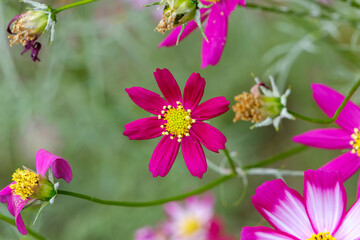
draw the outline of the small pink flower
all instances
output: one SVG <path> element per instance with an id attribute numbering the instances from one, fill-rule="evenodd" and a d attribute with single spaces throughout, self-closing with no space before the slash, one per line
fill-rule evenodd
<path id="1" fill-rule="evenodd" d="M 336 124 L 342 128 L 337 128 L 315 129 L 294 137 L 293 141 L 313 147 L 328 149 L 349 149 L 349 151 L 332 160 L 321 168 L 328 170 L 337 170 L 341 172 L 345 180 L 352 176 L 360 167 L 360 135 L 359 131 L 360 123 L 360 108 L 351 102 L 348 102 L 336 121 Z M 320 84 L 312 84 L 313 94 L 313 98 L 318 105 L 325 113 L 329 117 L 333 116 L 345 97 L 327 86 Z"/>
<path id="2" fill-rule="evenodd" d="M 26 235 L 27 233 L 26 227 L 20 214 L 21 211 L 24 207 L 33 203 L 37 200 L 53 203 L 57 193 L 58 183 L 53 183 L 53 175 L 57 178 L 62 178 L 69 183 L 72 179 L 72 171 L 69 164 L 66 160 L 55 155 L 41 148 L 37 153 L 36 158 L 36 173 L 31 170 L 24 167 L 24 171 L 19 169 L 13 174 L 13 182 L 0 191 L 0 202 L 7 203 L 9 212 L 15 217 L 16 226 L 21 234 Z M 48 178 L 45 174 L 51 166 Z"/>
<path id="3" fill-rule="evenodd" d="M 346 208 L 347 198 L 343 183 L 342 177 L 339 172 L 327 171 L 321 169 L 316 171 L 311 170 L 305 171 L 304 188 L 304 196 L 302 196 L 296 191 L 290 188 L 280 179 L 270 181 L 263 184 L 257 188 L 256 193 L 253 197 L 252 203 L 261 215 L 271 224 L 273 228 L 265 227 L 244 227 L 241 233 L 241 240 L 313 240 L 319 239 L 336 240 L 353 240 L 360 239 L 360 200 L 357 200 L 351 208 L 346 213 Z"/>
<path id="4" fill-rule="evenodd" d="M 205 80 L 197 73 L 193 73 L 189 78 L 185 87 L 183 97 L 177 83 L 172 74 L 166 69 L 161 70 L 157 69 L 154 75 L 158 85 L 165 98 L 164 100 L 160 95 L 146 89 L 138 87 L 133 87 L 126 90 L 132 100 L 140 107 L 156 116 L 140 119 L 125 125 L 124 135 L 129 137 L 130 140 L 142 140 L 155 138 L 163 136 L 153 153 L 149 165 L 149 170 L 155 177 L 159 176 L 163 177 L 167 175 L 178 153 L 180 146 L 182 147 L 182 153 L 186 164 L 189 170 L 192 175 L 201 178 L 207 170 L 207 164 L 204 152 L 200 142 L 209 150 L 215 152 L 225 148 L 226 138 L 220 131 L 203 121 L 219 116 L 229 110 L 229 102 L 223 97 L 216 97 L 199 104 L 204 92 L 205 84 Z"/>
<path id="5" fill-rule="evenodd" d="M 245 6 L 246 3 L 245 0 L 201 0 L 202 4 L 206 5 L 213 4 L 210 8 L 206 9 L 200 9 L 201 13 L 201 21 L 206 23 L 205 30 L 205 34 L 209 42 L 203 39 L 202 48 L 201 59 L 202 57 L 202 63 L 201 67 L 204 68 L 210 65 L 215 65 L 219 62 L 224 48 L 226 43 L 227 38 L 227 34 L 228 22 L 230 15 L 235 9 L 239 5 Z M 169 35 L 158 47 L 169 47 L 175 45 L 177 41 L 178 36 L 181 30 L 181 26 L 176 27 Z M 181 36 L 180 41 L 182 40 L 197 28 L 197 23 L 193 20 L 188 23 Z"/>

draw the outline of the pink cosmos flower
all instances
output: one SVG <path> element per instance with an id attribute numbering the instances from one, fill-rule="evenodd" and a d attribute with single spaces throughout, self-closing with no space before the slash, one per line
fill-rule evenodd
<path id="1" fill-rule="evenodd" d="M 225 148 L 226 138 L 220 131 L 203 121 L 219 116 L 229 110 L 229 102 L 223 97 L 216 97 L 199 104 L 204 92 L 205 85 L 205 81 L 197 72 L 191 75 L 186 83 L 183 96 L 177 83 L 172 74 L 166 69 L 157 69 L 154 75 L 158 85 L 165 99 L 156 93 L 140 87 L 133 87 L 126 90 L 132 100 L 140 107 L 156 116 L 140 119 L 125 125 L 124 135 L 129 137 L 130 140 L 141 140 L 150 139 L 163 136 L 154 151 L 149 164 L 149 171 L 153 173 L 153 177 L 161 176 L 162 177 L 166 176 L 174 162 L 181 145 L 182 153 L 187 167 L 192 175 L 201 178 L 207 170 L 207 164 L 204 152 L 200 142 L 209 150 L 215 152 Z"/>
<path id="2" fill-rule="evenodd" d="M 273 227 L 244 227 L 241 233 L 241 240 L 318 240 L 322 239 L 331 240 L 356 240 L 360 239 L 360 200 L 357 200 L 353 206 L 346 213 L 346 208 L 347 198 L 340 172 L 320 170 L 309 170 L 305 172 L 304 187 L 304 196 L 302 196 L 296 191 L 290 188 L 280 179 L 270 181 L 265 183 L 258 187 L 256 193 L 253 197 L 252 203 L 258 211 Z"/>
<path id="3" fill-rule="evenodd" d="M 243 0 L 202 0 L 201 3 L 205 5 L 213 4 L 210 8 L 206 9 L 200 9 L 201 13 L 201 21 L 206 23 L 205 30 L 205 34 L 208 40 L 208 42 L 203 38 L 201 57 L 202 61 L 201 67 L 204 68 L 210 65 L 216 65 L 220 60 L 227 38 L 228 18 L 229 20 L 230 15 L 239 4 L 245 7 L 247 1 Z M 175 45 L 177 41 L 178 36 L 181 30 L 181 26 L 177 26 L 169 35 L 158 47 L 169 47 Z M 193 20 L 188 23 L 181 36 L 180 41 L 182 40 L 197 28 L 197 23 Z"/>
<path id="4" fill-rule="evenodd" d="M 335 128 L 315 129 L 294 137 L 293 141 L 313 147 L 328 149 L 349 149 L 349 151 L 332 160 L 324 166 L 322 168 L 329 170 L 340 170 L 345 180 L 352 176 L 360 167 L 360 133 L 358 128 L 360 127 L 360 108 L 351 102 L 348 102 L 336 121 L 336 124 L 342 128 Z M 328 117 L 332 117 L 341 104 L 345 97 L 327 86 L 320 84 L 312 84 L 313 93 L 313 97 L 315 101 Z"/>
<path id="5" fill-rule="evenodd" d="M 72 171 L 69 164 L 66 160 L 55 155 L 41 148 L 37 153 L 36 158 L 36 167 L 37 171 L 36 173 L 31 170 L 24 167 L 24 170 L 17 169 L 13 176 L 13 182 L 0 191 L 0 202 L 7 203 L 9 212 L 15 217 L 16 226 L 21 234 L 26 235 L 27 233 L 26 227 L 20 214 L 21 210 L 25 207 L 28 206 L 38 200 L 53 203 L 57 193 L 58 183 L 54 183 L 53 179 L 53 175 L 57 178 L 62 178 L 69 183 L 72 179 Z M 51 166 L 51 171 L 49 171 L 49 177 L 46 176 L 46 173 Z"/>

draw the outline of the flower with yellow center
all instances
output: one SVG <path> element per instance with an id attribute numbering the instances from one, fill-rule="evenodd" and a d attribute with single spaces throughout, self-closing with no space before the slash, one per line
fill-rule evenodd
<path id="1" fill-rule="evenodd" d="M 351 153 L 355 154 L 356 153 L 360 158 L 360 133 L 358 128 L 354 128 L 354 132 L 351 136 L 352 139 L 354 139 L 350 141 L 350 144 L 352 147 Z"/>
<path id="2" fill-rule="evenodd" d="M 202 225 L 200 221 L 194 217 L 191 217 L 184 219 L 182 223 L 181 221 L 180 228 L 180 232 L 183 237 L 187 237 L 192 235 L 198 231 L 198 230 L 202 228 Z"/>
<path id="3" fill-rule="evenodd" d="M 189 131 L 193 123 L 195 123 L 195 119 L 191 119 L 191 109 L 185 110 L 183 107 L 180 101 L 178 101 L 177 104 L 177 108 L 174 107 L 170 105 L 166 106 L 163 107 L 162 115 L 158 115 L 158 118 L 166 121 L 167 122 L 160 126 L 161 128 L 165 128 L 165 131 L 161 133 L 163 134 L 161 135 L 167 135 L 171 134 L 170 139 L 174 139 L 176 136 L 178 142 L 181 142 L 181 139 L 185 136 L 189 136 Z"/>
<path id="4" fill-rule="evenodd" d="M 12 176 L 12 180 L 17 183 L 15 183 L 9 186 L 12 190 L 14 195 L 16 195 L 20 196 L 22 200 L 25 200 L 31 196 L 34 192 L 34 188 L 38 185 L 39 181 L 39 176 L 38 174 L 27 169 L 23 170 L 17 169 L 13 175 Z"/>
<path id="5" fill-rule="evenodd" d="M 321 232 L 317 234 L 313 234 L 309 239 L 306 240 L 335 240 L 337 239 L 332 236 L 332 234 L 331 236 L 329 232 L 323 233 Z"/>

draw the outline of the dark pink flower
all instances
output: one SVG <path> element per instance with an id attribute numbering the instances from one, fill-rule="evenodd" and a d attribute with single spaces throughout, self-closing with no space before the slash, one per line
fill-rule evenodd
<path id="1" fill-rule="evenodd" d="M 206 23 L 205 30 L 205 34 L 208 40 L 208 43 L 204 38 L 202 45 L 202 54 L 201 52 L 202 63 L 201 67 L 204 68 L 210 65 L 216 65 L 219 61 L 226 43 L 227 38 L 227 34 L 228 22 L 230 15 L 239 4 L 245 7 L 245 0 L 202 0 L 201 2 L 205 5 L 213 4 L 210 8 L 206 9 L 201 9 L 201 21 Z M 169 35 L 158 47 L 169 47 L 175 45 L 182 26 L 177 26 Z M 188 23 L 183 32 L 180 38 L 180 42 L 182 40 L 197 28 L 197 23 L 193 20 Z"/>
<path id="2" fill-rule="evenodd" d="M 262 216 L 271 224 L 273 228 L 265 227 L 244 227 L 241 233 L 241 240 L 318 240 L 322 239 L 331 240 L 355 240 L 360 239 L 360 200 L 357 200 L 350 209 L 346 211 L 347 198 L 341 174 L 338 172 L 321 170 L 309 170 L 305 172 L 304 187 L 304 193 L 302 197 L 296 190 L 290 188 L 280 179 L 270 181 L 263 184 L 257 188 L 256 193 L 253 197 L 252 202 L 255 207 Z"/>
<path id="3" fill-rule="evenodd" d="M 37 200 L 53 203 L 57 193 L 58 183 L 54 183 L 53 179 L 53 175 L 57 178 L 62 178 L 69 183 L 72 179 L 72 171 L 69 164 L 66 160 L 55 155 L 45 150 L 41 149 L 37 152 L 36 159 L 36 173 L 31 170 L 24 167 L 24 170 L 17 169 L 13 176 L 13 182 L 0 191 L 0 202 L 7 203 L 9 212 L 15 217 L 16 225 L 20 233 L 26 235 L 27 233 L 26 227 L 20 214 L 21 210 L 25 207 L 33 203 Z M 48 178 L 46 175 L 47 171 L 51 167 Z"/>
<path id="4" fill-rule="evenodd" d="M 341 172 L 345 180 L 352 176 L 360 167 L 360 135 L 359 131 L 360 123 L 360 108 L 353 103 L 349 101 L 339 116 L 335 123 L 342 128 L 335 128 L 315 129 L 294 137 L 293 141 L 313 147 L 328 149 L 349 149 L 349 151 L 334 159 L 321 168 L 331 170 L 337 170 Z M 312 84 L 313 93 L 313 97 L 315 101 L 328 117 L 332 117 L 341 104 L 345 97 L 327 86 L 320 84 Z"/>
<path id="5" fill-rule="evenodd" d="M 225 148 L 226 138 L 220 131 L 203 121 L 219 116 L 229 110 L 229 102 L 223 97 L 216 97 L 199 104 L 204 92 L 205 84 L 205 80 L 197 73 L 193 73 L 189 78 L 185 87 L 183 97 L 177 83 L 172 74 L 166 69 L 157 69 L 154 74 L 155 78 L 164 98 L 156 93 L 140 87 L 133 87 L 126 90 L 132 100 L 140 107 L 156 116 L 140 119 L 125 125 L 124 135 L 129 137 L 130 140 L 143 140 L 163 136 L 152 155 L 149 165 L 149 170 L 155 177 L 159 176 L 163 177 L 167 175 L 178 153 L 180 146 L 182 147 L 182 153 L 186 164 L 189 170 L 192 175 L 201 178 L 207 169 L 207 164 L 204 152 L 200 142 L 209 150 L 215 152 Z"/>

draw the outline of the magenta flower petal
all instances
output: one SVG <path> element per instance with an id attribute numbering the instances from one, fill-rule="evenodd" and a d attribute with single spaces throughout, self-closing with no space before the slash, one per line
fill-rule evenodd
<path id="1" fill-rule="evenodd" d="M 229 106 L 230 102 L 225 99 L 227 98 L 219 96 L 221 97 L 216 97 L 208 100 L 197 106 L 194 110 L 191 115 L 192 118 L 198 120 L 205 120 L 213 118 L 223 114 L 229 110 Z"/>
<path id="2" fill-rule="evenodd" d="M 182 100 L 181 91 L 175 79 L 168 69 L 157 69 L 154 73 L 155 78 L 160 89 L 162 93 L 165 98 L 171 105 L 176 106 L 177 106 L 177 101 L 181 101 Z"/>
<path id="3" fill-rule="evenodd" d="M 347 197 L 341 174 L 338 172 L 331 172 L 319 170 L 315 171 L 309 170 L 305 172 L 304 185 L 304 197 L 306 209 L 314 230 L 316 232 L 323 232 L 325 229 L 331 233 L 336 232 L 345 214 L 346 210 Z"/>
<path id="4" fill-rule="evenodd" d="M 360 239 L 360 227 L 359 229 L 360 223 L 360 202 L 358 199 L 353 206 L 349 209 L 344 219 L 343 220 L 341 225 L 337 231 L 333 236 L 337 239 L 348 239 L 352 239 L 356 240 Z"/>
<path id="5" fill-rule="evenodd" d="M 163 106 L 167 106 L 169 104 L 158 94 L 143 88 L 139 87 L 133 87 L 129 89 L 125 89 L 125 90 L 129 95 L 133 102 L 143 109 L 151 113 L 156 115 L 160 114 L 163 109 Z"/>
<path id="6" fill-rule="evenodd" d="M 135 121 L 129 123 L 125 125 L 125 130 L 123 134 L 123 135 L 127 136 L 131 140 L 143 140 L 155 138 L 161 136 L 163 130 L 160 126 L 165 122 L 163 121 L 158 119 L 158 117 L 149 117 L 147 118 L 139 119 Z"/>
<path id="7" fill-rule="evenodd" d="M 5 203 L 9 201 L 8 200 L 10 196 L 11 194 L 12 196 L 12 189 L 10 187 L 14 182 L 10 184 L 0 191 L 0 201 L 1 203 Z"/>
<path id="8" fill-rule="evenodd" d="M 50 166 L 55 177 L 58 178 L 63 178 L 65 181 L 69 183 L 71 181 L 73 176 L 71 168 L 69 164 L 66 160 L 51 153 L 43 149 L 41 149 L 37 152 L 36 159 L 36 165 L 37 173 L 43 176 L 45 176 L 46 173 Z"/>
<path id="9" fill-rule="evenodd" d="M 334 159 L 322 167 L 320 168 L 329 171 L 340 171 L 343 177 L 344 181 L 351 177 L 360 167 L 360 158 L 356 155 L 358 154 L 352 154 L 350 151 L 345 153 Z"/>
<path id="10" fill-rule="evenodd" d="M 342 149 L 351 148 L 350 142 L 352 139 L 350 133 L 342 129 L 336 129 L 331 128 L 327 129 L 318 129 L 312 130 L 297 136 L 293 137 L 293 141 L 309 146 L 313 147 L 329 149 Z"/>
<path id="11" fill-rule="evenodd" d="M 201 77 L 199 73 L 193 73 L 189 78 L 185 86 L 183 100 L 185 109 L 191 109 L 191 110 L 198 105 L 202 98 L 205 88 L 205 79 Z"/>
<path id="12" fill-rule="evenodd" d="M 325 85 L 319 84 L 312 84 L 313 93 L 313 97 L 316 102 L 319 106 L 325 113 L 329 117 L 333 117 L 336 111 L 341 104 L 345 97 L 339 93 L 329 87 Z M 352 133 L 354 128 L 358 128 L 360 125 L 360 108 L 353 103 L 352 102 L 348 102 L 336 121 L 337 124 L 346 130 Z"/>
<path id="13" fill-rule="evenodd" d="M 182 151 L 185 163 L 186 163 L 188 169 L 192 175 L 197 177 L 202 178 L 203 174 L 207 171 L 207 164 L 205 155 L 201 145 L 199 141 L 195 138 L 190 135 L 191 136 L 185 137 L 183 138 L 181 142 Z"/>
<path id="14" fill-rule="evenodd" d="M 164 136 L 160 141 L 154 151 L 151 158 L 149 165 L 149 170 L 153 175 L 153 177 L 161 176 L 162 177 L 166 176 L 170 170 L 174 162 L 179 150 L 180 144 L 179 142 L 175 140 L 171 140 L 169 136 Z"/>
<path id="15" fill-rule="evenodd" d="M 178 26 L 164 39 L 162 43 L 160 43 L 158 47 L 160 48 L 165 46 L 166 47 L 170 47 L 176 44 L 178 36 L 181 30 L 181 27 L 183 26 Z M 184 39 L 197 28 L 197 23 L 196 25 L 195 21 L 192 21 L 188 23 L 183 32 L 180 38 L 180 42 L 181 41 Z"/>
<path id="16" fill-rule="evenodd" d="M 241 233 L 241 240 L 275 240 L 273 239 L 280 240 L 295 240 L 299 239 L 290 235 L 277 230 L 276 230 L 266 227 L 258 226 L 260 227 L 244 227 Z"/>
<path id="17" fill-rule="evenodd" d="M 9 211 L 15 218 L 16 225 L 19 232 L 24 235 L 27 235 L 27 230 L 20 213 L 21 211 L 25 206 L 28 202 L 27 200 L 23 200 L 19 197 L 21 196 L 11 195 L 9 198 L 8 205 L 8 209 Z"/>
<path id="18" fill-rule="evenodd" d="M 273 180 L 263 184 L 257 188 L 256 193 L 253 197 L 252 203 L 261 215 L 276 229 L 287 233 L 299 239 L 307 239 L 314 234 L 303 203 L 303 199 L 299 193 L 288 187 L 286 185 L 282 180 Z"/>
<path id="19" fill-rule="evenodd" d="M 228 24 L 228 16 L 225 15 L 224 10 L 217 6 L 222 4 L 217 2 L 212 8 L 208 18 L 206 27 L 205 31 L 205 35 L 207 36 L 209 43 L 203 38 L 202 47 L 202 51 L 201 55 L 202 61 L 201 67 L 204 68 L 210 65 L 215 65 L 219 62 L 224 48 L 226 43 L 227 32 Z"/>
<path id="20" fill-rule="evenodd" d="M 218 153 L 219 151 L 220 150 L 225 149 L 225 144 L 227 140 L 225 136 L 217 129 L 206 123 L 199 121 L 195 123 L 191 129 L 191 134 L 194 134 L 199 141 L 208 149 L 211 151 Z"/>

